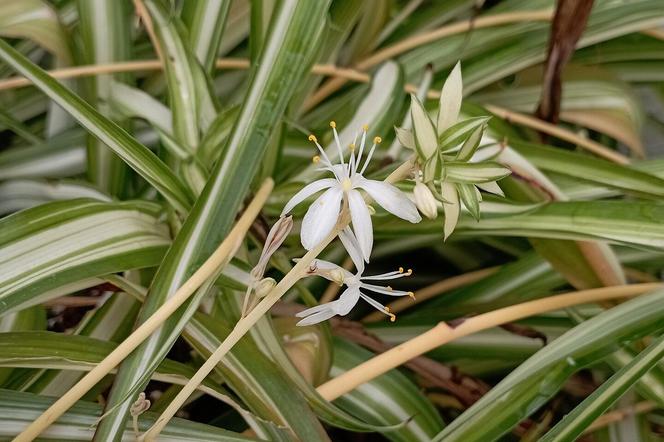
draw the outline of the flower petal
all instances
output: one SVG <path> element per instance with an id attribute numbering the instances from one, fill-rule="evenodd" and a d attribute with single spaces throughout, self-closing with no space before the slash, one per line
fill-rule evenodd
<path id="1" fill-rule="evenodd" d="M 324 179 L 317 180 L 305 186 L 290 199 L 282 211 L 281 216 L 288 214 L 292 209 L 305 199 L 321 190 L 329 188 L 337 183 L 336 179 L 328 178 Z"/>
<path id="2" fill-rule="evenodd" d="M 349 287 L 342 293 L 337 301 L 333 301 L 337 304 L 334 307 L 335 313 L 342 316 L 348 314 L 357 303 L 359 299 L 360 295 L 360 291 L 358 286 L 352 286 Z"/>
<path id="3" fill-rule="evenodd" d="M 358 274 L 362 274 L 365 268 L 364 261 L 359 242 L 350 228 L 346 227 L 339 235 L 341 241 L 352 260 L 356 268 Z"/>
<path id="4" fill-rule="evenodd" d="M 334 309 L 330 305 L 337 301 L 332 301 L 334 302 L 320 304 L 316 306 L 306 309 L 295 314 L 296 317 L 302 317 L 300 318 L 306 317 L 319 312 L 330 309 L 330 310 Z"/>
<path id="5" fill-rule="evenodd" d="M 335 311 L 329 308 L 323 310 L 316 313 L 312 314 L 301 320 L 295 325 L 302 326 L 313 325 L 321 322 L 331 318 L 336 315 Z"/>
<path id="6" fill-rule="evenodd" d="M 309 250 L 317 245 L 330 233 L 337 221 L 340 210 L 340 205 L 343 193 L 337 186 L 330 188 L 315 200 L 309 208 L 303 220 L 301 230 L 301 242 L 304 248 Z"/>
<path id="7" fill-rule="evenodd" d="M 364 260 L 368 263 L 373 244 L 373 237 L 372 224 L 370 214 L 365 202 L 358 190 L 350 190 L 347 195 L 353 228 L 360 247 Z"/>
<path id="8" fill-rule="evenodd" d="M 358 181 L 358 187 L 363 189 L 381 206 L 389 212 L 412 223 L 417 223 L 421 221 L 421 218 L 414 203 L 401 191 L 393 185 L 382 181 L 370 180 L 362 178 Z"/>

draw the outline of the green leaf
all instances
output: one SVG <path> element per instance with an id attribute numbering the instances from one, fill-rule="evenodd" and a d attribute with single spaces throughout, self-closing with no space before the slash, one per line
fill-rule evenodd
<path id="1" fill-rule="evenodd" d="M 459 196 L 464 205 L 468 210 L 474 219 L 479 220 L 480 216 L 480 206 L 481 196 L 475 186 L 471 184 L 464 184 L 460 183 L 456 185 Z"/>
<path id="2" fill-rule="evenodd" d="M 100 201 L 110 202 L 111 198 L 91 185 L 72 181 L 60 181 L 56 182 L 41 180 L 10 180 L 0 183 L 0 214 L 7 214 L 54 201 L 67 200 L 81 198 L 88 198 Z"/>
<path id="3" fill-rule="evenodd" d="M 616 343 L 635 339 L 662 328 L 664 314 L 663 291 L 660 290 L 628 301 L 582 323 L 542 349 L 513 371 L 488 393 L 456 419 L 433 440 L 438 441 L 462 441 L 466 442 L 494 440 L 510 430 L 516 424 L 534 412 L 559 390 L 571 374 L 598 361 L 616 348 Z"/>
<path id="4" fill-rule="evenodd" d="M 193 2 L 185 2 L 183 5 L 182 16 L 182 20 L 185 26 L 188 30 L 189 40 L 192 50 L 199 62 L 204 68 L 206 72 L 212 73 L 214 69 L 216 59 L 230 6 L 232 0 L 202 0 Z"/>
<path id="5" fill-rule="evenodd" d="M 476 151 L 481 141 L 485 128 L 485 126 L 478 126 L 465 141 L 457 154 L 455 158 L 458 161 L 467 161 L 471 159 L 473 155 Z"/>
<path id="6" fill-rule="evenodd" d="M 374 422 L 378 425 L 392 425 L 400 423 L 405 423 L 402 427 L 393 430 L 382 432 L 383 436 L 392 441 L 407 441 L 430 440 L 445 426 L 436 410 L 409 379 L 397 370 L 391 370 L 335 400 L 335 404 L 349 412 L 369 422 Z M 331 376 L 337 376 L 369 359 L 374 355 L 358 346 L 339 339 L 334 339 L 334 364 L 331 371 Z"/>
<path id="7" fill-rule="evenodd" d="M 76 175 L 85 172 L 85 162 L 86 156 L 84 134 L 77 130 L 71 130 L 50 138 L 49 141 L 29 146 L 20 146 L 0 151 L 0 179 L 4 180 L 20 178 L 57 178 Z"/>
<path id="8" fill-rule="evenodd" d="M 621 190 L 630 193 L 651 198 L 664 196 L 664 179 L 626 165 L 620 165 L 595 157 L 579 153 L 566 151 L 559 148 L 548 147 L 535 144 L 517 141 L 510 141 L 510 146 L 522 154 L 534 165 L 544 171 L 549 171 L 579 180 Z"/>
<path id="9" fill-rule="evenodd" d="M 434 126 L 427 112 L 420 101 L 415 95 L 411 95 L 411 116 L 413 124 L 413 133 L 417 150 L 420 157 L 424 160 L 431 158 L 438 151 L 438 140 Z"/>
<path id="10" fill-rule="evenodd" d="M 200 139 L 200 128 L 208 126 L 216 114 L 215 107 L 201 66 L 186 44 L 186 31 L 179 17 L 173 15 L 169 8 L 171 6 L 161 0 L 146 0 L 145 5 L 151 17 L 157 44 L 162 54 L 169 94 L 169 104 L 172 111 L 173 121 L 173 136 L 181 144 L 192 150 L 197 149 Z"/>
<path id="11" fill-rule="evenodd" d="M 624 394 L 644 375 L 652 368 L 657 365 L 664 356 L 664 335 L 655 340 L 644 350 L 588 396 L 543 437 L 539 441 L 546 442 L 576 440 L 588 426 Z"/>
<path id="12" fill-rule="evenodd" d="M 444 214 L 444 238 L 445 240 L 451 235 L 455 228 L 459 219 L 460 209 L 460 204 L 459 195 L 456 187 L 453 183 L 441 182 L 441 195 L 444 200 L 443 204 Z"/>
<path id="13" fill-rule="evenodd" d="M 465 142 L 479 128 L 484 126 L 489 121 L 490 117 L 474 117 L 459 121 L 448 128 L 444 132 L 438 136 L 438 142 L 441 147 L 442 151 L 447 151 L 452 149 Z"/>
<path id="14" fill-rule="evenodd" d="M 19 2 L 13 1 L 3 1 L 0 5 L 0 36 L 15 38 L 28 38 L 42 46 L 50 51 L 66 64 L 70 63 L 71 55 L 65 33 L 58 19 L 56 12 L 48 2 L 39 0 L 23 0 Z"/>
<path id="15" fill-rule="evenodd" d="M 0 413 L 3 417 L 3 424 L 0 428 L 0 438 L 12 438 L 47 409 L 57 398 L 42 397 L 31 394 L 7 390 L 0 390 Z M 94 434 L 94 427 L 102 413 L 99 404 L 80 401 L 65 413 L 40 436 L 38 440 L 69 441 L 91 441 Z M 189 439 L 202 440 L 213 442 L 232 442 L 253 441 L 258 440 L 215 427 L 193 422 L 178 418 L 174 418 L 164 429 L 160 435 L 160 441 L 167 442 L 176 442 Z M 159 416 L 155 413 L 146 412 L 139 417 L 139 431 L 145 432 Z M 128 421 L 122 429 L 132 433 L 131 422 Z"/>
<path id="16" fill-rule="evenodd" d="M 0 221 L 0 315 L 48 300 L 60 295 L 57 289 L 94 276 L 136 268 L 158 265 L 169 242 L 168 234 L 158 220 L 159 206 L 145 202 L 107 203 L 83 199 L 44 204 L 9 216 Z"/>
<path id="17" fill-rule="evenodd" d="M 131 59 L 131 38 L 130 15 L 131 11 L 127 2 L 110 0 L 94 2 L 83 0 L 77 2 L 80 21 L 81 36 L 84 42 L 82 56 L 87 64 L 106 64 Z M 122 160 L 106 145 L 100 140 L 88 134 L 88 175 L 91 181 L 110 194 L 121 197 L 127 193 L 124 188 L 127 184 L 129 170 Z M 107 103 L 112 91 L 113 75 L 100 75 L 86 80 L 93 85 L 85 96 L 86 100 L 108 118 L 111 112 Z M 116 74 L 117 81 L 128 80 L 128 75 Z M 126 121 L 117 123 L 126 130 L 127 126 Z"/>
<path id="18" fill-rule="evenodd" d="M 139 318 L 141 322 L 153 313 L 198 267 L 213 251 L 229 231 L 258 166 L 256 159 L 262 157 L 271 133 L 284 111 L 291 95 L 310 66 L 329 2 L 300 2 L 289 0 L 280 3 L 274 15 L 260 61 L 251 75 L 251 82 L 231 135 L 227 141 L 223 156 L 216 164 L 206 185 L 159 268 Z M 155 333 L 123 362 L 109 398 L 108 407 L 115 410 L 99 425 L 98 434 L 106 436 L 117 435 L 129 411 L 130 402 L 125 399 L 141 389 L 145 378 L 165 355 L 197 307 L 200 300 L 209 287 L 209 283 L 203 285 L 195 295 Z"/>
<path id="19" fill-rule="evenodd" d="M 325 431 L 313 414 L 302 396 L 291 382 L 281 374 L 279 369 L 259 349 L 249 336 L 245 336 L 233 348 L 218 366 L 217 370 L 221 373 L 231 387 L 253 412 L 264 419 L 268 419 L 282 426 L 286 426 L 300 440 L 314 441 L 326 439 Z M 219 318 L 197 313 L 185 328 L 185 336 L 199 354 L 207 358 L 216 349 L 231 330 L 230 326 Z"/>
<path id="20" fill-rule="evenodd" d="M 75 118 L 78 122 L 112 149 L 131 167 L 158 190 L 177 210 L 184 211 L 189 207 L 191 200 L 191 195 L 178 178 L 159 158 L 116 124 L 109 120 L 92 107 L 18 52 L 5 41 L 0 40 L 0 57 L 20 73 L 28 78 L 40 89 Z"/>
<path id="21" fill-rule="evenodd" d="M 436 130 L 439 136 L 457 121 L 461 107 L 463 87 L 460 62 L 458 61 L 445 81 L 441 91 L 441 95 L 439 101 L 439 105 Z"/>
<path id="22" fill-rule="evenodd" d="M 495 181 L 499 180 L 507 176 L 511 173 L 510 169 L 496 162 L 488 161 L 484 161 L 480 163 L 472 163 L 452 161 L 448 161 L 444 163 L 444 179 L 454 182 L 465 183 L 481 183 Z"/>

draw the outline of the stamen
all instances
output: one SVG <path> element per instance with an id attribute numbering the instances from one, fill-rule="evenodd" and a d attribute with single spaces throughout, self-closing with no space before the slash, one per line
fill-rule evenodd
<path id="1" fill-rule="evenodd" d="M 346 174 L 348 174 L 345 164 L 344 159 L 343 152 L 336 127 L 336 122 L 332 121 L 331 120 L 330 125 L 332 128 L 337 149 L 339 157 L 340 162 L 343 167 L 345 175 Z"/>
<path id="2" fill-rule="evenodd" d="M 370 127 L 366 124 L 365 123 L 362 127 L 362 128 L 364 132 L 368 132 L 369 128 Z"/>
<path id="3" fill-rule="evenodd" d="M 376 136 L 373 141 L 374 143 L 379 144 L 382 142 L 382 138 L 380 136 Z"/>
<path id="4" fill-rule="evenodd" d="M 392 287 L 390 286 L 386 286 L 385 288 L 389 291 L 393 291 Z"/>
<path id="5" fill-rule="evenodd" d="M 407 272 L 408 277 L 409 276 L 412 275 L 413 271 L 413 270 L 409 268 Z"/>
<path id="6" fill-rule="evenodd" d="M 378 143 L 376 143 L 376 139 L 374 139 L 374 143 L 366 159 L 362 169 L 359 174 L 363 174 L 367 167 L 371 159 L 376 147 Z M 376 137 L 376 138 L 380 140 L 380 137 Z"/>
<path id="7" fill-rule="evenodd" d="M 312 157 L 312 162 L 315 163 L 321 162 L 320 161 L 320 156 L 316 155 Z"/>
<path id="8" fill-rule="evenodd" d="M 353 143 L 349 144 L 349 149 L 350 151 L 354 151 L 356 146 L 354 145 L 356 144 Z"/>
<path id="9" fill-rule="evenodd" d="M 408 292 L 407 294 L 411 299 L 416 300 L 416 298 L 414 292 Z"/>
<path id="10" fill-rule="evenodd" d="M 404 271 L 403 267 L 399 267 L 398 271 L 399 273 L 403 273 Z"/>
<path id="11" fill-rule="evenodd" d="M 319 162 L 321 157 L 327 163 L 326 166 L 332 167 L 332 165 L 330 161 L 322 147 L 318 142 L 317 137 L 313 134 L 309 135 L 308 140 L 314 142 L 314 143 L 318 149 L 321 155 L 320 157 L 319 155 Z M 314 161 L 315 164 L 318 161 Z"/>
<path id="12" fill-rule="evenodd" d="M 396 320 L 396 315 L 392 313 L 391 312 L 390 308 L 387 306 L 384 307 L 385 312 L 389 317 L 391 322 L 395 322 Z"/>

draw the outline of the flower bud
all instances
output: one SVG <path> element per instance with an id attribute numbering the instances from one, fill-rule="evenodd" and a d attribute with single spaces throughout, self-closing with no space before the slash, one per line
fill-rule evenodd
<path id="1" fill-rule="evenodd" d="M 430 219 L 435 219 L 438 214 L 437 201 L 429 188 L 419 180 L 416 183 L 413 191 L 415 203 L 420 212 Z"/>
<path id="2" fill-rule="evenodd" d="M 272 278 L 268 277 L 257 282 L 254 287 L 254 292 L 257 298 L 261 298 L 265 297 L 276 285 L 276 281 Z"/>

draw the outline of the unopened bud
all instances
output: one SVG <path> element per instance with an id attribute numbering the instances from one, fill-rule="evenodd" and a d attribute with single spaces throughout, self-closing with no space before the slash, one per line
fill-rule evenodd
<path id="1" fill-rule="evenodd" d="M 258 263 L 252 270 L 252 276 L 258 279 L 264 275 L 268 263 L 271 257 L 278 249 L 287 237 L 291 230 L 293 225 L 292 215 L 280 217 L 272 227 L 268 235 Z"/>
<path id="2" fill-rule="evenodd" d="M 273 278 L 267 277 L 259 281 L 255 284 L 254 291 L 256 297 L 261 298 L 265 297 L 277 284 Z"/>
<path id="3" fill-rule="evenodd" d="M 413 191 L 415 203 L 420 212 L 430 219 L 434 219 L 437 217 L 438 213 L 437 201 L 429 188 L 424 184 L 418 180 L 416 183 Z"/>

